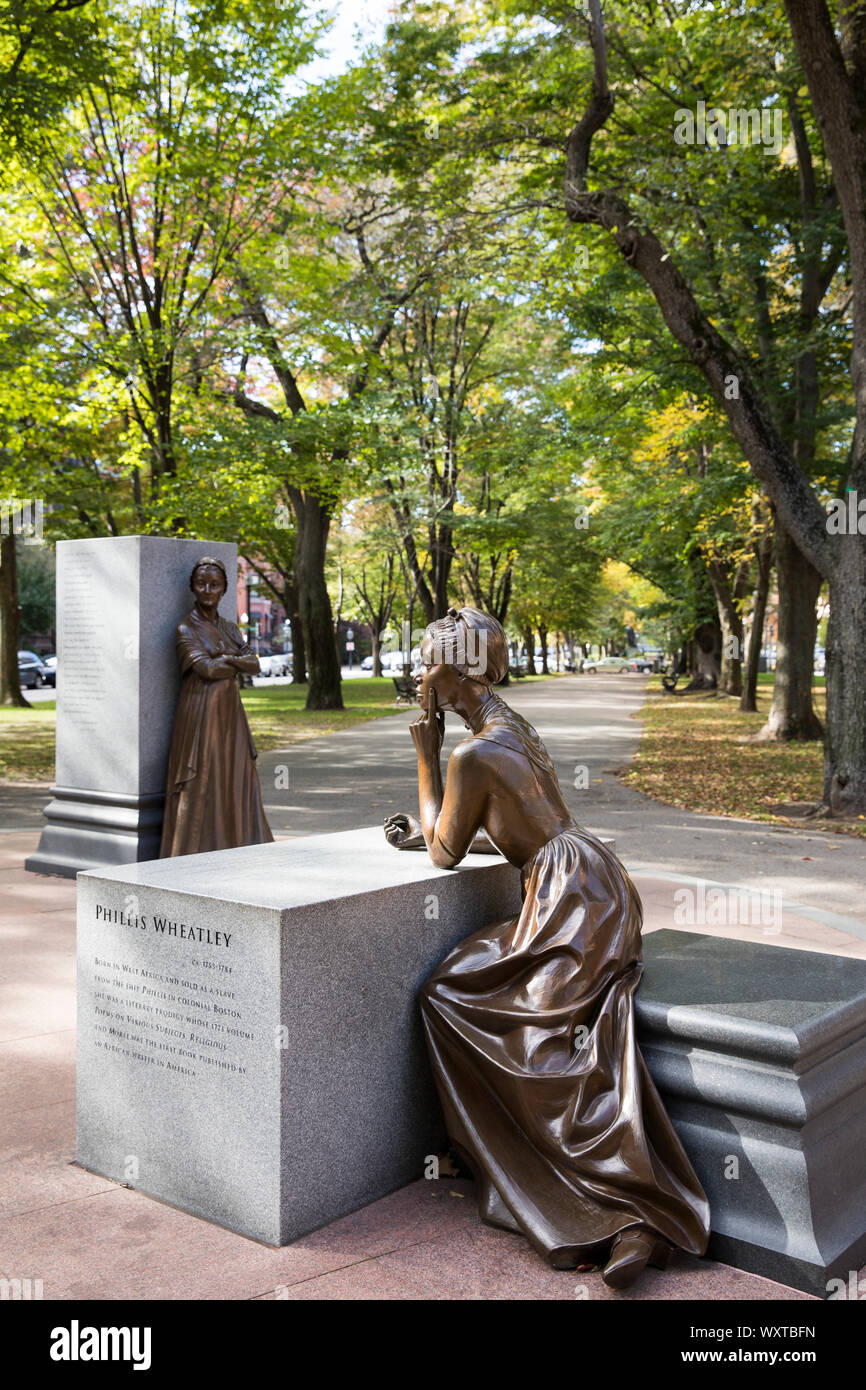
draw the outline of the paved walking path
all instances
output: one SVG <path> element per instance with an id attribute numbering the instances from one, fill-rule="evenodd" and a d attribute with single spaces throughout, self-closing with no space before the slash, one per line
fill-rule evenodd
<path id="1" fill-rule="evenodd" d="M 74 883 L 25 874 L 22 859 L 35 848 L 44 789 L 0 789 L 0 950 L 0 1111 L 5 1117 L 0 1185 L 0 1276 L 42 1279 L 45 1298 L 328 1299 L 807 1299 L 802 1293 L 718 1264 L 686 1258 L 667 1272 L 650 1271 L 629 1294 L 612 1294 L 597 1275 L 549 1271 L 520 1237 L 479 1224 L 470 1183 L 457 1179 L 417 1182 L 285 1248 L 275 1251 L 87 1172 L 74 1165 Z M 611 770 L 626 763 L 636 747 L 640 727 L 630 716 L 642 703 L 646 682 L 640 677 L 574 677 L 513 689 L 507 698 L 537 726 L 555 759 L 569 804 L 581 824 L 616 839 L 619 854 L 634 876 L 645 905 L 645 931 L 673 925 L 677 891 L 698 879 L 785 893 L 770 923 L 681 924 L 685 929 L 774 942 L 781 946 L 866 956 L 866 926 L 860 915 L 866 848 L 862 841 L 703 817 L 663 807 L 622 786 Z M 262 756 L 261 774 L 272 825 L 278 835 L 321 833 L 376 823 L 395 810 L 416 810 L 415 756 L 406 726 L 412 714 L 401 714 Z M 573 787 L 577 764 L 588 767 L 588 789 Z M 449 730 L 447 748 L 461 735 Z"/>
<path id="2" fill-rule="evenodd" d="M 640 723 L 633 717 L 645 699 L 646 677 L 627 675 L 562 677 L 506 690 L 507 700 L 538 728 L 554 759 L 568 804 L 581 824 L 616 839 L 619 852 L 629 867 L 737 884 L 770 893 L 777 891 L 816 910 L 849 918 L 852 934 L 866 936 L 866 840 L 810 829 L 798 829 L 697 814 L 662 805 L 623 785 L 614 773 L 631 759 L 639 741 Z M 417 808 L 416 759 L 407 726 L 415 714 L 410 710 L 260 756 L 260 771 L 268 811 L 275 834 L 321 834 L 375 824 L 393 811 Z M 48 787 L 0 784 L 0 829 L 9 832 L 40 828 Z M 445 752 L 465 733 L 452 715 L 448 717 Z M 588 769 L 588 787 L 579 791 L 574 785 L 576 766 Z"/>

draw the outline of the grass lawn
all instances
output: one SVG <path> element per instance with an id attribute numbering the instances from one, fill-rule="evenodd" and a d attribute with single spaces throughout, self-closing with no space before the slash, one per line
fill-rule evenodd
<path id="1" fill-rule="evenodd" d="M 759 673 L 757 677 L 757 682 L 759 686 L 768 686 L 772 689 L 774 682 L 774 673 L 770 672 Z M 826 677 L 823 675 L 813 675 L 813 688 L 818 689 L 824 689 L 826 685 Z"/>
<path id="2" fill-rule="evenodd" d="M 242 698 L 257 748 L 262 751 L 344 728 L 369 719 L 396 713 L 394 685 L 390 679 L 360 678 L 342 681 L 344 710 L 307 712 L 304 708 L 308 687 L 289 685 L 259 686 L 242 690 Z M 54 774 L 56 705 L 50 701 L 26 709 L 0 708 L 0 778 L 15 781 L 52 781 Z"/>
<path id="3" fill-rule="evenodd" d="M 737 698 L 701 692 L 680 696 L 664 695 L 659 678 L 650 681 L 648 701 L 637 716 L 645 725 L 637 756 L 623 777 L 626 784 L 666 804 L 704 813 L 752 819 L 866 836 L 866 816 L 853 821 L 805 820 L 795 812 L 796 804 L 820 802 L 823 766 L 822 743 L 782 744 L 742 742 L 764 725 L 772 698 L 772 675 L 759 679 L 756 714 L 740 713 Z M 814 694 L 816 711 L 822 719 L 825 712 L 824 677 L 816 677 Z"/>
<path id="4" fill-rule="evenodd" d="M 242 698 L 257 749 L 263 751 L 345 728 L 369 719 L 396 714 L 394 682 L 389 678 L 360 677 L 342 680 L 343 711 L 308 711 L 304 708 L 308 690 L 308 685 L 257 686 L 243 690 Z"/>
<path id="5" fill-rule="evenodd" d="M 348 727 L 369 719 L 398 713 L 393 682 L 390 678 L 361 677 L 342 681 L 342 692 L 345 709 L 336 711 L 306 711 L 304 707 L 308 687 L 291 685 L 258 686 L 243 690 L 242 697 L 257 748 L 264 751 Z M 48 701 L 25 709 L 0 707 L 0 780 L 53 782 L 55 755 L 55 701 Z M 520 684 L 546 678 L 524 677 Z"/>
<path id="6" fill-rule="evenodd" d="M 53 782 L 55 762 L 55 701 L 33 704 L 29 710 L 0 706 L 0 780 Z"/>

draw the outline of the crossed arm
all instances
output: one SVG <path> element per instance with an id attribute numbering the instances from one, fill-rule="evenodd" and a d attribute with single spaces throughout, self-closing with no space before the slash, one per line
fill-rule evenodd
<path id="1" fill-rule="evenodd" d="M 187 630 L 179 631 L 177 641 L 178 658 L 182 676 L 191 670 L 199 678 L 207 680 L 219 680 L 233 677 L 240 673 L 255 674 L 260 670 L 258 658 L 248 645 L 242 639 L 238 630 L 229 631 L 238 648 L 234 653 L 211 657 L 204 646 Z"/>

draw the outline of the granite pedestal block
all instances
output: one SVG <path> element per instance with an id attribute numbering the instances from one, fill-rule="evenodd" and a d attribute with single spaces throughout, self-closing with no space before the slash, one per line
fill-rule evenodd
<path id="1" fill-rule="evenodd" d="M 38 848 L 24 863 L 30 871 L 72 877 L 81 869 L 149 860 L 159 853 L 168 752 L 179 686 L 174 637 L 176 625 L 195 602 L 187 582 L 196 559 L 210 553 L 224 562 L 230 583 L 219 610 L 229 621 L 235 621 L 237 552 L 233 544 L 144 536 L 123 536 L 58 542 L 57 549 L 57 658 L 56 783 Z"/>
<path id="2" fill-rule="evenodd" d="M 441 1153 L 448 1143 L 426 1055 L 416 989 L 452 946 L 472 932 L 520 911 L 519 873 L 498 856 L 471 855 L 455 870 L 437 870 L 424 852 L 395 851 L 376 827 L 85 873 L 78 878 L 78 1160 L 81 1165 L 269 1244 L 284 1244 L 423 1175 L 427 1156 Z"/>
<path id="3" fill-rule="evenodd" d="M 710 1202 L 712 1226 L 709 1254 L 726 1263 L 825 1297 L 829 1280 L 859 1269 L 866 1261 L 866 961 L 663 929 L 644 938 L 645 972 L 636 1003 L 639 1042 L 646 1061 Z"/>

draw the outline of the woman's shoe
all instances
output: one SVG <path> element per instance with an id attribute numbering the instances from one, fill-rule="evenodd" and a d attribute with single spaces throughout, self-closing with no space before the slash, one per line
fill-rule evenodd
<path id="1" fill-rule="evenodd" d="M 647 1228 L 632 1228 L 618 1234 L 612 1245 L 609 1258 L 602 1273 L 603 1280 L 609 1287 L 620 1290 L 633 1284 L 649 1263 L 661 1269 L 667 1268 L 676 1253 L 674 1247 L 666 1240 Z"/>

